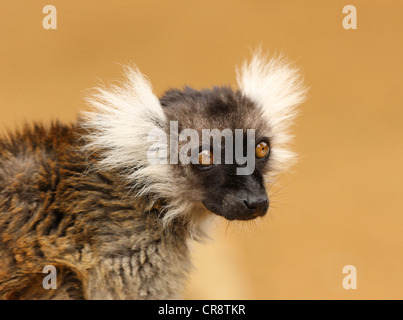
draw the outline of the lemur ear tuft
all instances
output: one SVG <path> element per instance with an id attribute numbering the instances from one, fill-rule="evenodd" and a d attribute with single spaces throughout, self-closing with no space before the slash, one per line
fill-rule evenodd
<path id="1" fill-rule="evenodd" d="M 83 127 L 89 130 L 85 138 L 87 142 L 86 147 L 97 151 L 101 158 L 100 164 L 105 168 L 114 169 L 120 169 L 125 168 L 133 170 L 148 165 L 147 153 L 148 147 L 147 134 L 154 129 L 165 129 L 167 121 L 158 98 L 153 92 L 151 84 L 141 72 L 135 67 L 124 67 L 125 78 L 123 82 L 108 88 L 101 87 L 95 88 L 86 100 L 93 110 L 83 113 Z"/>
<path id="2" fill-rule="evenodd" d="M 305 100 L 307 90 L 304 86 L 301 78 L 297 69 L 280 57 L 269 58 L 259 50 L 252 55 L 251 61 L 245 61 L 237 70 L 237 83 L 239 88 L 242 93 L 253 101 L 261 108 L 270 127 L 271 149 L 272 147 L 271 161 L 274 171 L 280 171 L 288 168 L 294 161 L 296 157 L 294 153 L 288 149 L 288 144 L 292 138 L 290 131 L 293 121 L 298 113 L 297 107 Z"/>
<path id="3" fill-rule="evenodd" d="M 149 157 L 150 146 L 149 133 L 169 134 L 169 123 L 158 98 L 153 92 L 150 82 L 140 72 L 137 68 L 125 67 L 125 80 L 117 85 L 106 88 L 102 87 L 94 89 L 93 93 L 86 99 L 92 110 L 83 114 L 81 125 L 86 131 L 83 137 L 86 143 L 84 150 L 96 153 L 98 160 L 94 165 L 94 170 L 116 170 L 128 185 L 135 196 L 146 196 L 148 202 L 157 203 L 163 198 L 168 203 L 161 209 L 164 213 L 162 220 L 165 227 L 176 217 L 188 213 L 192 204 L 188 199 L 188 193 L 191 189 L 187 184 L 186 178 L 174 174 L 172 166 L 158 161 L 151 163 Z M 159 156 L 169 155 L 169 148 L 167 142 L 163 140 L 152 143 L 153 148 L 159 147 Z"/>

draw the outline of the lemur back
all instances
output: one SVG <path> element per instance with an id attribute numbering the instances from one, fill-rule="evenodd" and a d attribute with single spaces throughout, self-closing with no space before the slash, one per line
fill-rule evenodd
<path id="1" fill-rule="evenodd" d="M 185 235 L 180 229 L 164 232 L 157 221 L 158 209 L 147 207 L 147 201 L 134 200 L 128 197 L 124 182 L 117 179 L 116 173 L 88 170 L 88 161 L 96 161 L 82 151 L 79 130 L 74 126 L 65 126 L 57 123 L 46 129 L 42 126 L 27 127 L 22 132 L 0 142 L 0 298 L 8 299 L 156 299 L 177 297 L 189 266 Z M 57 290 L 45 290 L 41 282 L 45 276 L 42 271 L 47 264 L 57 268 Z"/>

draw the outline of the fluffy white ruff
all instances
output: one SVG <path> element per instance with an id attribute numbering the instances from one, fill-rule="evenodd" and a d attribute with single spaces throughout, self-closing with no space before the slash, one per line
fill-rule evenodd
<path id="1" fill-rule="evenodd" d="M 288 64 L 281 58 L 274 58 L 270 59 L 259 51 L 256 51 L 249 62 L 245 61 L 237 71 L 237 83 L 239 88 L 243 94 L 251 99 L 262 109 L 270 126 L 271 150 L 270 162 L 272 171 L 269 175 L 271 176 L 289 168 L 296 161 L 296 154 L 289 149 L 289 144 L 294 136 L 289 132 L 293 122 L 298 113 L 297 107 L 304 101 L 307 89 L 303 86 L 302 80 L 297 69 Z"/>

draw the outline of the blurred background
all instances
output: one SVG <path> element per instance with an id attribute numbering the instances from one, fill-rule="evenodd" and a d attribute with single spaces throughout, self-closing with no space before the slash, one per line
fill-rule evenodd
<path id="1" fill-rule="evenodd" d="M 78 112 L 87 108 L 82 100 L 87 89 L 102 81 L 107 82 L 121 78 L 121 64 L 135 63 L 150 79 L 157 95 L 172 87 L 181 87 L 186 84 L 199 88 L 220 84 L 236 85 L 234 67 L 250 56 L 250 50 L 261 45 L 265 51 L 283 54 L 299 66 L 310 91 L 295 128 L 295 149 L 302 157 L 292 173 L 282 175 L 272 195 L 270 212 L 263 220 L 245 224 L 220 222 L 212 233 L 212 240 L 204 244 L 194 244 L 194 268 L 183 297 L 194 299 L 403 299 L 403 212 L 401 203 L 403 188 L 403 45 L 403 1 L 363 1 L 282 0 L 254 1 L 220 0 L 122 1 L 1 0 L 0 5 L 0 131 L 16 128 L 26 121 L 74 120 Z M 357 30 L 344 30 L 342 8 L 349 3 L 357 7 Z M 53 4 L 57 10 L 57 30 L 45 30 L 42 25 L 44 5 Z M 345 290 L 342 285 L 344 265 L 354 265 L 357 270 L 357 290 Z"/>

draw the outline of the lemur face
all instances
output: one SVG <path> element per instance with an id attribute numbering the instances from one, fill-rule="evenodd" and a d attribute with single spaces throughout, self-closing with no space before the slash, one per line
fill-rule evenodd
<path id="1" fill-rule="evenodd" d="M 179 133 L 188 128 L 196 131 L 198 143 L 186 150 L 189 154 L 193 151 L 194 159 L 191 163 L 178 162 L 178 172 L 192 182 L 193 188 L 197 189 L 201 196 L 200 200 L 208 210 L 229 220 L 249 220 L 266 214 L 269 206 L 269 201 L 265 187 L 264 175 L 269 169 L 270 148 L 269 125 L 264 117 L 263 113 L 251 100 L 244 96 L 239 91 L 235 92 L 226 87 L 220 88 L 216 87 L 211 90 L 205 90 L 199 91 L 189 88 L 168 91 L 160 100 L 168 120 L 177 122 Z M 190 141 L 188 137 L 179 143 L 178 150 Z M 205 138 L 206 132 L 215 133 L 210 135 Z"/>

